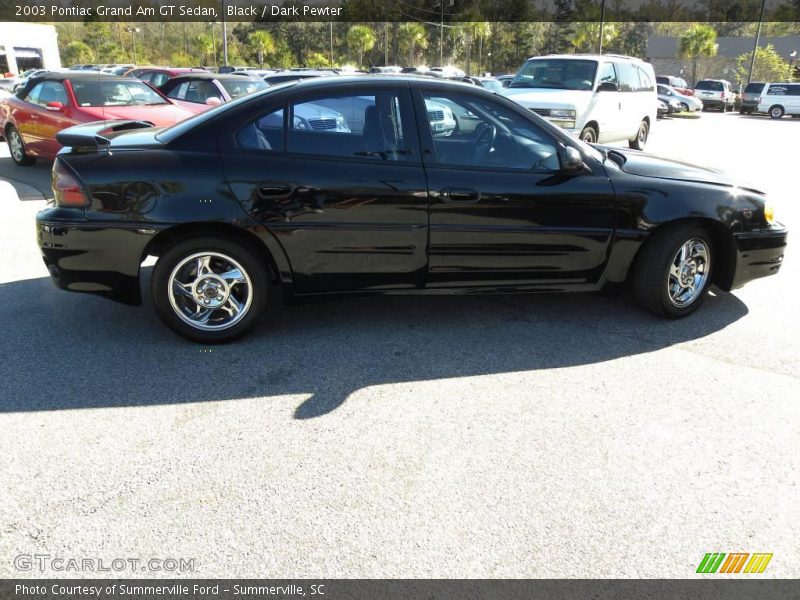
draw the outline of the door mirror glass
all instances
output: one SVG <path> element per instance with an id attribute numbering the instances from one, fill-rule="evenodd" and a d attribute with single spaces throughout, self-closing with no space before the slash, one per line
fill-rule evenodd
<path id="1" fill-rule="evenodd" d="M 600 92 L 615 92 L 619 91 L 619 87 L 616 83 L 612 82 L 603 82 L 598 86 L 597 91 Z"/>
<path id="2" fill-rule="evenodd" d="M 584 165 L 583 158 L 580 152 L 576 149 L 568 145 L 564 150 L 562 156 L 561 167 L 563 171 L 569 171 L 573 172 L 581 170 Z"/>
<path id="3" fill-rule="evenodd" d="M 61 102 L 55 101 L 51 101 L 46 104 L 46 110 L 55 112 L 59 112 L 63 110 L 63 105 Z"/>

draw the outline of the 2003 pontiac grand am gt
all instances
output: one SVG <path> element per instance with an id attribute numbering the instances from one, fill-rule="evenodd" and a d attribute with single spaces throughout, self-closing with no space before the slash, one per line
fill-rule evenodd
<path id="1" fill-rule="evenodd" d="M 267 296 L 280 287 L 294 296 L 342 292 L 395 293 L 589 291 L 628 280 L 641 304 L 655 313 L 676 319 L 698 309 L 712 281 L 725 291 L 779 270 L 788 233 L 774 218 L 763 194 L 713 171 L 632 151 L 597 148 L 577 140 L 512 101 L 471 85 L 414 78 L 365 76 L 354 78 L 324 78 L 283 85 L 234 101 L 163 130 L 137 122 L 77 126 L 58 134 L 63 149 L 52 166 L 55 205 L 38 213 L 38 241 L 53 280 L 62 289 L 99 294 L 130 304 L 140 304 L 139 267 L 148 254 L 157 257 L 150 289 L 157 313 L 177 333 L 196 342 L 224 342 L 251 331 L 265 310 Z M 443 105 L 453 112 L 458 126 L 443 132 L 429 125 L 439 118 L 429 107 Z M 336 119 L 348 119 L 348 127 L 337 126 Z"/>

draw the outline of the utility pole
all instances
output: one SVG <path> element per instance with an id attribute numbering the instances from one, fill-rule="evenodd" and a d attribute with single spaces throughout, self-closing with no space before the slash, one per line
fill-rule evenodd
<path id="1" fill-rule="evenodd" d="M 752 80 L 757 50 L 759 43 L 760 35 L 765 7 L 766 0 L 762 0 L 762 3 L 754 46 L 751 63 L 749 71 L 747 83 L 749 84 Z"/>
<path id="2" fill-rule="evenodd" d="M 334 65 L 333 50 L 333 24 L 332 19 L 329 23 L 330 48 L 330 65 L 332 66 Z"/>
<path id="3" fill-rule="evenodd" d="M 222 14 L 223 36 L 223 65 L 227 67 L 228 65 L 228 43 L 227 26 L 227 22 L 225 16 L 225 0 L 222 0 Z"/>
<path id="4" fill-rule="evenodd" d="M 388 66 L 389 62 L 389 40 L 388 17 L 388 0 L 385 0 L 384 9 L 384 66 Z"/>
<path id="5" fill-rule="evenodd" d="M 214 62 L 214 66 L 218 68 L 218 61 L 216 44 L 215 37 L 215 21 L 213 21 L 208 24 L 211 26 L 212 39 L 212 43 Z"/>
<path id="6" fill-rule="evenodd" d="M 600 23 L 598 45 L 599 49 L 597 54 L 602 55 L 603 51 L 604 24 L 605 10 L 605 0 L 601 0 L 601 10 Z"/>
<path id="7" fill-rule="evenodd" d="M 128 27 L 124 30 L 131 34 L 133 47 L 133 63 L 137 65 L 136 48 L 136 34 L 141 32 L 140 28 L 132 27 Z"/>

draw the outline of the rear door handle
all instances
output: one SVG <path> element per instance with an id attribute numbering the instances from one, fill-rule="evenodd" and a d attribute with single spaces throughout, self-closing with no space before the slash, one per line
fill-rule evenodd
<path id="1" fill-rule="evenodd" d="M 289 185 L 281 183 L 262 183 L 257 187 L 257 192 L 260 197 L 265 197 L 286 196 L 291 192 L 291 188 Z"/>
<path id="2" fill-rule="evenodd" d="M 477 203 L 480 199 L 480 193 L 478 190 L 465 188 L 445 188 L 440 193 L 442 201 L 446 203 Z"/>

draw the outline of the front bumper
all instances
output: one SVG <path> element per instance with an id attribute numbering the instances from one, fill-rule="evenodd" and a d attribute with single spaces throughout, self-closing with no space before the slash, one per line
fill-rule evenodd
<path id="1" fill-rule="evenodd" d="M 142 303 L 139 281 L 139 269 L 146 246 L 156 232 L 144 224 L 139 228 L 132 228 L 127 222 L 124 227 L 116 223 L 99 223 L 79 218 L 83 211 L 76 209 L 49 208 L 38 213 L 36 221 L 37 240 L 44 261 L 56 286 L 65 290 L 100 295 L 125 304 L 138 305 Z"/>
<path id="2" fill-rule="evenodd" d="M 737 289 L 752 280 L 777 273 L 781 267 L 787 243 L 788 230 L 781 225 L 777 224 L 770 228 L 757 231 L 735 234 L 734 236 L 736 249 L 736 264 L 731 284 L 729 289 Z"/>

